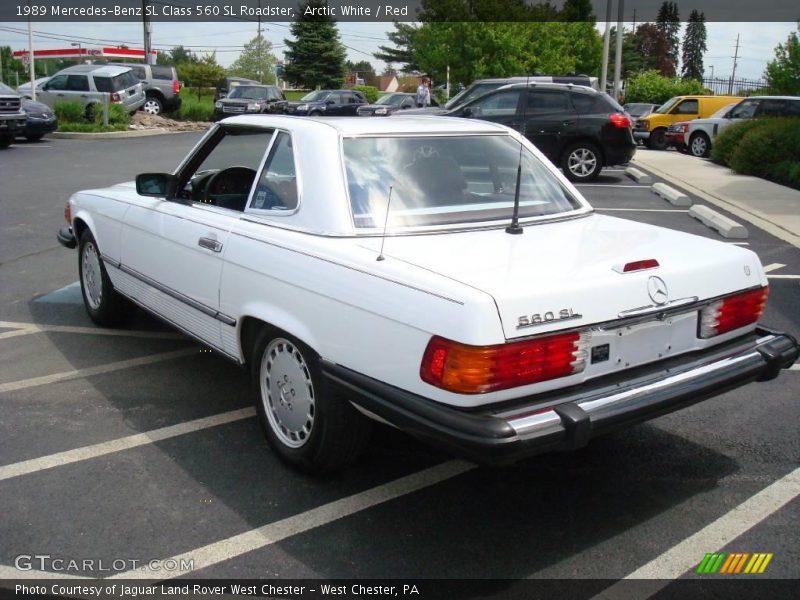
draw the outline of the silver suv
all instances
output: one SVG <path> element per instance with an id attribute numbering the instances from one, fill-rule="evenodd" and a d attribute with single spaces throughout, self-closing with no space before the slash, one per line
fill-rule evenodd
<path id="1" fill-rule="evenodd" d="M 78 102 L 84 106 L 88 115 L 97 110 L 102 103 L 104 95 L 110 95 L 110 102 L 122 105 L 129 113 L 133 113 L 145 103 L 145 96 L 141 82 L 136 78 L 130 68 L 117 66 L 101 65 L 77 65 L 58 71 L 37 93 L 37 100 L 53 108 L 57 102 L 66 101 Z"/>
<path id="2" fill-rule="evenodd" d="M 148 114 L 157 115 L 164 111 L 170 111 L 177 110 L 181 105 L 181 99 L 179 93 L 181 86 L 175 67 L 170 65 L 153 65 L 137 63 L 108 63 L 112 65 L 131 68 L 134 74 L 142 83 L 146 99 L 141 109 Z"/>

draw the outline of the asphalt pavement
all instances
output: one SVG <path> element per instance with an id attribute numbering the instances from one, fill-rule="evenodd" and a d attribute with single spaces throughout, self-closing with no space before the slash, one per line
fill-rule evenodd
<path id="1" fill-rule="evenodd" d="M 632 428 L 600 438 L 578 452 L 539 456 L 508 468 L 484 468 L 454 459 L 389 428 L 379 427 L 363 460 L 343 473 L 314 479 L 287 468 L 270 451 L 255 420 L 247 377 L 241 370 L 143 314 L 122 330 L 100 330 L 89 321 L 79 300 L 76 253 L 59 247 L 54 234 L 63 223 L 63 204 L 73 191 L 131 180 L 139 172 L 171 170 L 199 139 L 199 133 L 103 141 L 51 140 L 14 146 L 0 155 L 0 223 L 0 455 L 0 580 L 65 572 L 43 562 L 22 573 L 16 567 L 20 556 L 40 555 L 85 561 L 69 575 L 131 577 L 142 560 L 190 559 L 192 568 L 159 571 L 158 577 L 237 578 L 574 579 L 610 581 L 628 576 L 666 577 L 652 593 L 669 591 L 671 578 L 703 579 L 693 571 L 707 552 L 774 553 L 766 573 L 742 578 L 800 579 L 800 498 L 799 370 L 784 372 L 778 380 L 748 386 Z M 600 212 L 730 242 L 615 169 L 579 189 Z M 756 252 L 769 270 L 771 293 L 764 323 L 800 336 L 800 254 L 794 245 L 749 223 L 750 238 L 734 241 Z M 478 589 L 461 597 L 508 597 L 503 586 Z M 685 189 L 698 204 L 707 201 Z"/>

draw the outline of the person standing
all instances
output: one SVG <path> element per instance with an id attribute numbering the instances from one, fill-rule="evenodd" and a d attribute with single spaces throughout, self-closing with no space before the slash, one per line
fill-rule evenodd
<path id="1" fill-rule="evenodd" d="M 421 108 L 430 106 L 431 102 L 431 98 L 429 86 L 429 80 L 425 78 L 421 82 L 417 89 L 416 96 L 417 106 Z"/>

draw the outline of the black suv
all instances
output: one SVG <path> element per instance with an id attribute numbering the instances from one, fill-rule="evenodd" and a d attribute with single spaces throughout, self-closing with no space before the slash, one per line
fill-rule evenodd
<path id="1" fill-rule="evenodd" d="M 554 163 L 562 168 L 566 177 L 572 181 L 579 182 L 595 179 L 603 167 L 626 163 L 634 156 L 636 146 L 632 133 L 630 120 L 620 105 L 609 96 L 588 87 L 565 84 L 522 84 L 507 85 L 447 112 L 447 116 L 474 118 L 500 123 L 524 133 L 529 140 Z"/>
<path id="2" fill-rule="evenodd" d="M 359 107 L 368 104 L 365 96 L 360 91 L 346 90 L 320 90 L 311 92 L 298 101 L 288 103 L 285 110 L 286 114 L 302 116 L 357 116 Z"/>
<path id="3" fill-rule="evenodd" d="M 241 84 L 234 87 L 227 96 L 216 101 L 214 115 L 215 120 L 238 114 L 269 113 L 282 113 L 287 103 L 282 91 L 275 85 L 257 85 Z"/>

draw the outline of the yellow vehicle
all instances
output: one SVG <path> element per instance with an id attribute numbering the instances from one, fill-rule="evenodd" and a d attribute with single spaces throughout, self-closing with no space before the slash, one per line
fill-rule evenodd
<path id="1" fill-rule="evenodd" d="M 636 121 L 633 132 L 635 140 L 645 142 L 649 148 L 662 150 L 667 148 L 667 129 L 672 123 L 709 117 L 719 109 L 723 107 L 743 99 L 743 97 L 732 96 L 691 95 L 673 97 L 652 113 Z"/>

